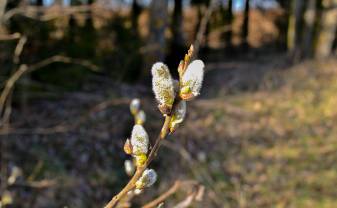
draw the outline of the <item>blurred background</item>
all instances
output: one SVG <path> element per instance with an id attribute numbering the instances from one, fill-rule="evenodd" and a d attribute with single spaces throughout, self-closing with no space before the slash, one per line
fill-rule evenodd
<path id="1" fill-rule="evenodd" d="M 201 94 L 196 100 L 188 103 L 187 118 L 177 131 L 165 141 L 158 156 L 151 165 L 159 175 L 157 183 L 142 194 L 133 198 L 131 207 L 140 207 L 169 189 L 177 181 L 192 181 L 205 189 L 195 197 L 191 197 L 195 188 L 178 188 L 165 202 L 165 207 L 172 207 L 192 198 L 186 207 L 337 207 L 337 130 L 334 126 L 337 122 L 337 0 L 329 0 L 0 0 L 0 85 L 1 207 L 101 207 L 127 183 L 128 177 L 124 169 L 124 161 L 130 158 L 122 151 L 125 140 L 130 134 L 134 120 L 129 111 L 129 103 L 132 98 L 140 98 L 147 117 L 145 126 L 153 143 L 161 127 L 162 118 L 151 90 L 150 68 L 155 61 L 163 61 L 169 66 L 173 75 L 177 76 L 176 68 L 191 44 L 195 46 L 196 56 L 204 61 L 206 66 L 204 84 Z"/>

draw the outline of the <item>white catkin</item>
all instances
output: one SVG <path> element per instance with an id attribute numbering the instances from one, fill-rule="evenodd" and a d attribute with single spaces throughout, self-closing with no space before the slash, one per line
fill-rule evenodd
<path id="1" fill-rule="evenodd" d="M 157 100 L 160 104 L 172 105 L 174 101 L 175 95 L 174 89 L 173 80 L 169 71 L 168 67 L 164 64 L 160 62 L 158 62 L 153 65 L 151 70 L 152 74 L 152 81 L 153 91 Z"/>
<path id="2" fill-rule="evenodd" d="M 196 96 L 200 94 L 200 90 L 202 86 L 203 79 L 204 73 L 204 66 L 205 66 L 202 60 L 195 60 L 189 64 L 183 76 L 182 77 L 182 86 L 189 86 L 193 95 Z"/>
<path id="3" fill-rule="evenodd" d="M 130 176 L 134 174 L 133 173 L 135 172 L 135 167 L 132 161 L 130 160 L 125 160 L 124 164 L 125 172 L 128 173 L 126 174 Z"/>
<path id="4" fill-rule="evenodd" d="M 186 113 L 186 109 L 187 109 L 186 105 L 186 101 L 182 100 L 177 104 L 177 105 L 174 110 L 172 120 L 170 124 L 170 131 L 173 132 L 177 128 L 178 124 L 182 123 L 185 117 Z"/>
<path id="5" fill-rule="evenodd" d="M 132 114 L 136 114 L 140 109 L 140 99 L 136 98 L 132 100 L 130 104 L 130 110 Z"/>
<path id="6" fill-rule="evenodd" d="M 149 138 L 147 133 L 144 128 L 141 125 L 135 124 L 132 131 L 131 140 L 132 150 L 134 155 L 145 154 L 147 154 L 148 150 L 149 142 Z"/>
<path id="7" fill-rule="evenodd" d="M 146 120 L 146 115 L 144 111 L 142 110 L 140 110 L 136 115 L 137 124 L 143 124 Z"/>
<path id="8" fill-rule="evenodd" d="M 177 105 L 175 109 L 174 114 L 176 118 L 175 119 L 180 121 L 181 123 L 185 117 L 186 113 L 186 101 L 182 100 L 177 104 Z"/>
<path id="9" fill-rule="evenodd" d="M 156 181 L 157 179 L 157 173 L 152 169 L 146 169 L 136 183 L 136 187 L 137 189 L 141 189 L 143 188 L 152 186 Z"/>

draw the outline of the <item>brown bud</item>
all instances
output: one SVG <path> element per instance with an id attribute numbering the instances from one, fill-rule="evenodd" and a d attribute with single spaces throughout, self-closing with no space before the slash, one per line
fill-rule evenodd
<path id="1" fill-rule="evenodd" d="M 131 143 L 129 139 L 127 139 L 124 145 L 124 152 L 129 155 L 132 154 L 132 147 Z"/>
<path id="2" fill-rule="evenodd" d="M 173 107 L 166 104 L 159 104 L 158 107 L 160 111 L 163 115 L 167 115 L 170 114 L 172 108 Z"/>
<path id="3" fill-rule="evenodd" d="M 184 100 L 188 101 L 192 100 L 195 96 L 191 93 L 187 93 L 189 94 L 180 94 L 181 99 Z"/>

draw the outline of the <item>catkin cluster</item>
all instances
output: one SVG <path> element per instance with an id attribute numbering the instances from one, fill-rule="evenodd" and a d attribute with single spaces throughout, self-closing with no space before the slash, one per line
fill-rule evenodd
<path id="1" fill-rule="evenodd" d="M 202 60 L 195 60 L 190 63 L 190 61 L 193 51 L 193 46 L 191 46 L 190 50 L 185 56 L 184 60 L 181 61 L 178 67 L 179 80 L 175 80 L 173 79 L 167 66 L 163 63 L 159 62 L 154 64 L 151 71 L 152 73 L 152 79 L 153 91 L 157 100 L 159 104 L 158 107 L 164 116 L 170 115 L 172 117 L 169 125 L 169 129 L 171 133 L 175 131 L 179 124 L 183 122 L 186 114 L 186 102 L 191 100 L 200 94 L 200 90 L 202 86 L 203 79 L 204 73 L 204 64 Z"/>
<path id="2" fill-rule="evenodd" d="M 167 66 L 163 63 L 159 62 L 154 64 L 151 69 L 153 90 L 155 97 L 158 102 L 158 107 L 163 116 L 170 116 L 168 127 L 169 132 L 172 134 L 183 121 L 186 114 L 187 104 L 186 102 L 191 100 L 200 94 L 200 90 L 202 85 L 204 72 L 204 63 L 200 60 L 195 60 L 190 63 L 193 51 L 193 47 L 192 45 L 188 52 L 178 66 L 179 80 L 175 80 L 173 79 Z M 144 167 L 148 159 L 149 147 L 149 137 L 143 126 L 146 119 L 146 114 L 141 108 L 141 103 L 139 99 L 133 99 L 130 105 L 130 111 L 134 118 L 135 122 L 131 134 L 131 138 L 126 140 L 124 147 L 124 151 L 133 157 L 133 161 L 129 160 L 125 161 L 125 171 L 130 176 L 134 174 L 136 167 Z M 152 169 L 145 169 L 141 176 L 137 181 L 135 185 L 135 193 L 141 192 L 141 190 L 154 184 L 157 179 L 157 173 Z"/>

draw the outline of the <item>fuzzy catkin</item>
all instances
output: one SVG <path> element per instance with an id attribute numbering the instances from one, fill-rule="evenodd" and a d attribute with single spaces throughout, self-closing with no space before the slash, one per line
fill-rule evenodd
<path id="1" fill-rule="evenodd" d="M 156 181 L 157 179 L 157 173 L 152 169 L 146 169 L 136 183 L 136 188 L 139 189 L 143 189 L 143 188 L 152 186 Z"/>
<path id="2" fill-rule="evenodd" d="M 174 110 L 172 116 L 172 117 L 169 128 L 170 128 L 170 132 L 174 132 L 178 125 L 178 124 L 182 123 L 185 117 L 186 113 L 187 106 L 186 105 L 186 101 L 182 100 L 181 99 L 177 105 Z"/>
<path id="3" fill-rule="evenodd" d="M 169 71 L 168 67 L 164 64 L 160 62 L 154 64 L 151 70 L 152 74 L 152 81 L 153 91 L 157 100 L 160 104 L 164 104 L 170 106 L 173 104 L 175 96 L 173 81 L 173 80 Z"/>
<path id="4" fill-rule="evenodd" d="M 188 87 L 191 92 L 194 95 L 192 96 L 196 96 L 200 94 L 200 90 L 202 86 L 203 79 L 204 73 L 204 65 L 203 61 L 199 60 L 195 60 L 189 64 L 185 72 L 182 77 L 181 82 L 182 80 L 182 87 Z"/>
<path id="5" fill-rule="evenodd" d="M 137 98 L 136 98 L 132 100 L 130 104 L 130 111 L 134 116 L 140 109 L 140 100 Z"/>
<path id="6" fill-rule="evenodd" d="M 149 138 L 147 133 L 143 127 L 142 125 L 137 124 L 135 125 L 134 125 L 131 136 L 131 139 L 132 151 L 134 155 L 147 154 L 148 150 L 149 142 Z"/>

